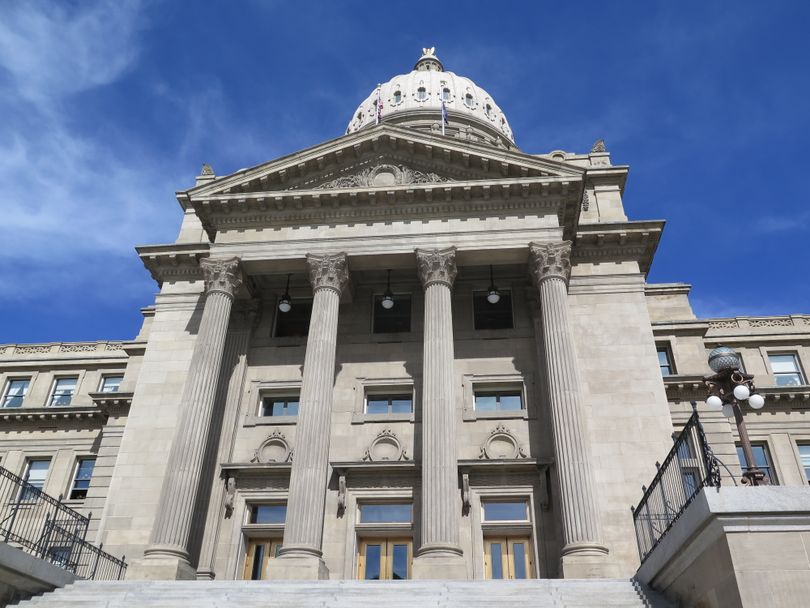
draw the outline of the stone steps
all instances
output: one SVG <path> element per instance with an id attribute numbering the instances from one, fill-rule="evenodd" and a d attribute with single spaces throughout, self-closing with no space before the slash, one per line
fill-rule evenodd
<path id="1" fill-rule="evenodd" d="M 105 582 L 83 581 L 20 603 L 22 607 L 63 608 L 77 607 L 88 608 L 266 608 L 270 606 L 277 608 L 491 608 L 500 606 L 512 608 L 585 608 L 590 607 L 671 608 L 671 604 L 659 596 L 644 590 L 632 580 L 601 579 L 589 580 L 541 580 L 523 581 L 295 581 L 123 581 Z"/>

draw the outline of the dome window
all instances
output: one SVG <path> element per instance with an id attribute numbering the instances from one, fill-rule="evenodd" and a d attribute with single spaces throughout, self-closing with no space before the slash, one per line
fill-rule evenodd
<path id="1" fill-rule="evenodd" d="M 493 118 L 492 107 L 488 102 L 485 107 L 485 113 L 487 117 L 492 118 Z"/>
<path id="2" fill-rule="evenodd" d="M 399 105 L 402 101 L 402 94 L 400 90 L 396 90 L 393 95 L 393 100 L 394 104 Z"/>
<path id="3" fill-rule="evenodd" d="M 426 100 L 427 98 L 427 92 L 425 87 L 421 86 L 417 89 L 417 95 L 416 93 L 417 100 L 422 101 Z"/>
<path id="4" fill-rule="evenodd" d="M 474 107 L 474 99 L 472 94 L 470 93 L 466 93 L 464 99 L 464 103 L 467 107 L 472 108 Z"/>
<path id="5" fill-rule="evenodd" d="M 442 90 L 442 100 L 445 101 L 450 101 L 450 89 L 446 87 L 445 86 Z"/>

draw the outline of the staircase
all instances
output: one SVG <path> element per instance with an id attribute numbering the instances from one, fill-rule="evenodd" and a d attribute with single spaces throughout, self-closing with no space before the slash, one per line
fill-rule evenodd
<path id="1" fill-rule="evenodd" d="M 673 604 L 631 580 L 621 579 L 561 580 L 557 578 L 519 581 L 316 581 L 79 581 L 74 584 L 20 603 L 22 608 L 124 608 L 345 608 L 466 608 L 487 607 L 530 608 L 587 607 L 672 608 Z"/>

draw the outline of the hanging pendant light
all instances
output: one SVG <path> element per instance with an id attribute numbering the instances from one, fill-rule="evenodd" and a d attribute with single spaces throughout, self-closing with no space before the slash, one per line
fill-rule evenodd
<path id="1" fill-rule="evenodd" d="M 394 300 L 393 295 L 390 289 L 390 277 L 391 271 L 390 268 L 387 272 L 387 286 L 382 298 L 381 305 L 384 309 L 389 310 L 394 307 Z"/>
<path id="2" fill-rule="evenodd" d="M 501 298 L 500 293 L 494 283 L 493 274 L 493 268 L 490 264 L 490 285 L 488 289 L 487 300 L 490 304 L 497 304 Z"/>
<path id="3" fill-rule="evenodd" d="M 278 308 L 282 313 L 286 313 L 290 311 L 292 307 L 291 300 L 289 293 L 289 287 L 291 274 L 288 274 L 286 283 L 285 292 L 279 301 Z"/>

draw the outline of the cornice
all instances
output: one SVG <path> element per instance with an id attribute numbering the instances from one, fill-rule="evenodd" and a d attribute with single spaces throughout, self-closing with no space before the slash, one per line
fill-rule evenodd
<path id="1" fill-rule="evenodd" d="M 706 386 L 701 375 L 680 375 L 664 377 L 664 382 L 667 398 L 671 400 L 704 402 L 707 396 Z M 769 404 L 777 404 L 791 408 L 810 408 L 810 386 L 787 387 L 765 386 L 757 385 L 757 392 L 763 395 L 766 400 L 766 412 Z"/>
<path id="2" fill-rule="evenodd" d="M 124 346 L 125 342 L 111 341 L 96 341 L 92 342 L 60 342 L 36 344 L 0 344 L 0 361 L 23 361 L 27 362 L 41 360 L 53 361 L 97 359 L 103 359 L 106 363 L 111 359 L 126 359 L 127 355 Z"/>
<path id="3" fill-rule="evenodd" d="M 16 408 L 0 408 L 0 420 L 10 422 L 32 423 L 53 422 L 76 420 L 96 420 L 103 424 L 108 419 L 108 412 L 99 407 L 68 407 Z"/>
<path id="4" fill-rule="evenodd" d="M 193 243 L 187 244 L 152 245 L 136 247 L 137 253 L 154 280 L 161 286 L 164 282 L 203 280 L 203 274 L 200 264 L 200 260 L 208 256 L 210 244 L 206 243 Z"/>
<path id="5" fill-rule="evenodd" d="M 587 224 L 577 226 L 573 255 L 574 263 L 615 260 L 616 261 L 632 260 L 638 262 L 640 271 L 646 275 L 649 271 L 662 234 L 665 223 L 662 219 L 647 221 Z"/>

